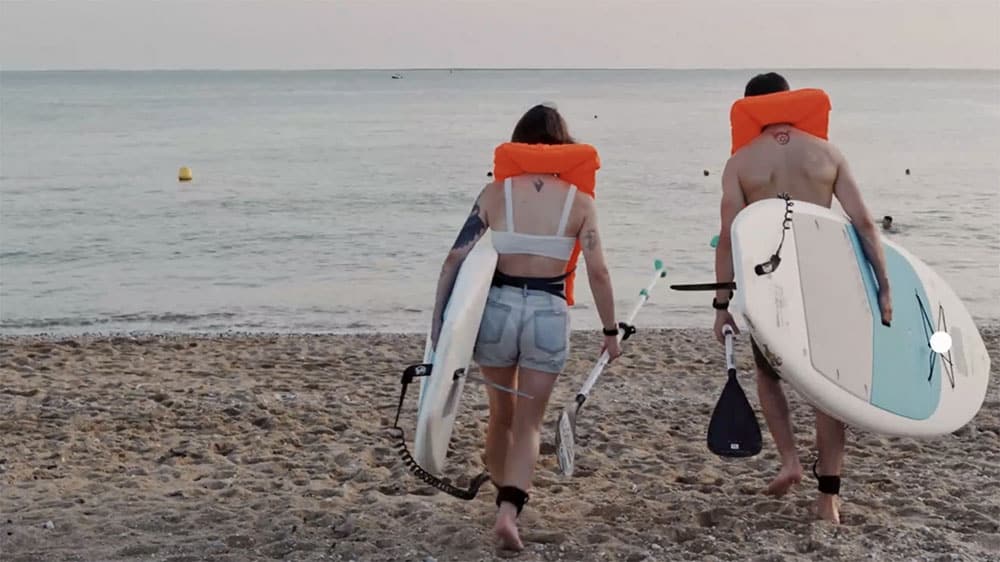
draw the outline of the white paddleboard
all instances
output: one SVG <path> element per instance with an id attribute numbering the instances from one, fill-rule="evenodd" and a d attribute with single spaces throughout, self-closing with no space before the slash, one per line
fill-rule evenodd
<path id="1" fill-rule="evenodd" d="M 889 239 L 882 237 L 893 299 L 892 327 L 882 326 L 874 274 L 863 253 L 860 239 L 846 216 L 821 206 L 793 200 L 791 227 L 786 233 L 779 266 L 774 272 L 757 275 L 755 265 L 768 261 L 780 242 L 786 202 L 778 198 L 756 202 L 740 212 L 731 226 L 736 289 L 733 301 L 734 317 L 741 319 L 775 370 L 813 405 L 849 425 L 879 433 L 900 436 L 933 436 L 952 432 L 969 422 L 982 406 L 988 384 L 990 361 L 982 338 L 967 309 L 946 282 L 926 264 Z M 929 347 L 929 336 L 945 330 L 953 342 L 949 352 L 938 354 Z"/>
<path id="2" fill-rule="evenodd" d="M 414 447 L 414 458 L 426 471 L 439 477 L 443 472 L 460 399 L 473 353 L 498 257 L 488 229 L 467 256 L 460 268 L 446 307 L 436 350 L 431 351 L 430 333 L 426 341 L 424 363 L 433 364 L 430 375 L 423 378 L 420 391 Z"/>

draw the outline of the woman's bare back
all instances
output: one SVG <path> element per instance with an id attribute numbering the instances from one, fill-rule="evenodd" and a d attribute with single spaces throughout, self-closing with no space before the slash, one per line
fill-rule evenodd
<path id="1" fill-rule="evenodd" d="M 580 192 L 576 192 L 564 232 L 557 232 L 567 195 L 572 186 L 552 175 L 530 174 L 512 178 L 512 209 L 514 232 L 533 235 L 578 237 L 587 215 L 594 206 L 590 197 Z M 548 257 L 522 254 L 502 254 L 498 262 L 498 269 L 508 275 L 531 277 L 554 277 L 564 273 L 567 261 Z M 506 208 L 503 182 L 495 182 L 486 186 L 480 203 L 486 214 L 488 227 L 495 231 L 507 231 Z"/>

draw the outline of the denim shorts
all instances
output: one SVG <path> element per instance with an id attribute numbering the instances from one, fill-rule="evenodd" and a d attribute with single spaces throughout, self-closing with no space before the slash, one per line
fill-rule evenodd
<path id="1" fill-rule="evenodd" d="M 489 292 L 474 351 L 474 361 L 482 367 L 500 368 L 517 366 L 558 375 L 563 369 L 568 359 L 570 327 L 569 310 L 565 299 L 544 291 L 507 286 L 493 286 Z"/>

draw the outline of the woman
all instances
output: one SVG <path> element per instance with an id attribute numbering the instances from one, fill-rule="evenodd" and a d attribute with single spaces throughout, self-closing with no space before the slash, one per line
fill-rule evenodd
<path id="1" fill-rule="evenodd" d="M 516 519 L 527 501 L 540 444 L 540 431 L 550 394 L 566 362 L 569 349 L 569 305 L 573 304 L 574 267 L 580 252 L 585 257 L 589 282 L 605 334 L 603 346 L 613 360 L 621 354 L 617 338 L 612 284 L 602 250 L 593 196 L 599 159 L 595 148 L 574 142 L 561 115 L 554 108 L 538 105 L 529 110 L 517 123 L 510 142 L 498 146 L 495 155 L 495 181 L 483 188 L 445 261 L 438 285 L 431 339 L 436 343 L 443 311 L 461 263 L 488 228 L 499 257 L 473 356 L 483 375 L 493 383 L 518 390 L 532 397 L 519 400 L 511 393 L 488 386 L 490 413 L 486 441 L 486 462 L 493 481 L 498 488 L 495 533 L 503 549 L 522 550 Z"/>

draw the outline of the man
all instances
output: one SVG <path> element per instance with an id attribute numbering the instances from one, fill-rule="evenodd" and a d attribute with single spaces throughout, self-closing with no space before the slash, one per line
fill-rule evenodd
<path id="1" fill-rule="evenodd" d="M 716 276 L 719 283 L 732 282 L 734 276 L 730 230 L 733 219 L 746 205 L 787 192 L 792 199 L 830 207 L 835 195 L 858 232 L 865 253 L 874 270 L 879 287 L 878 299 L 883 324 L 889 325 L 892 316 L 890 291 L 878 229 L 866 207 L 846 161 L 841 153 L 826 140 L 793 127 L 790 123 L 776 122 L 763 127 L 755 138 L 735 151 L 725 166 L 722 179 L 721 228 L 716 253 Z M 756 366 L 758 392 L 764 416 L 781 458 L 781 469 L 765 491 L 779 497 L 802 480 L 803 470 L 798 457 L 787 401 L 778 376 L 751 338 Z M 820 495 L 816 503 L 817 517 L 839 524 L 838 493 L 845 443 L 845 429 L 843 424 L 816 409 L 815 420 Z M 790 86 L 782 76 L 774 72 L 755 76 L 746 86 L 745 97 L 787 92 Z M 737 327 L 727 308 L 731 291 L 719 290 L 713 303 L 717 311 L 714 329 L 718 339 L 723 342 L 722 327 L 727 324 Z"/>

